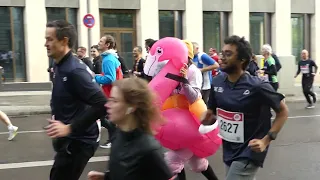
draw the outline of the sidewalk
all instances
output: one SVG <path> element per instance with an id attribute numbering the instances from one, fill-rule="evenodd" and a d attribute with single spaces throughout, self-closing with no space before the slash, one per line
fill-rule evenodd
<path id="1" fill-rule="evenodd" d="M 49 91 L 24 91 L 20 92 L 0 92 L 0 110 L 4 112 L 10 116 L 20 116 L 38 114 L 49 114 L 50 112 L 50 107 L 49 105 L 51 96 L 51 92 Z M 298 95 L 294 96 L 287 96 L 286 98 L 286 102 L 306 102 L 305 98 L 302 94 L 302 92 L 299 92 Z M 316 87 L 314 88 L 318 95 L 320 95 L 320 89 L 318 86 L 314 86 Z"/>
<path id="2" fill-rule="evenodd" d="M 6 113 L 7 115 L 12 116 L 19 116 L 37 114 L 46 114 L 50 113 L 50 105 L 51 91 L 24 91 L 20 92 L 0 92 L 0 110 Z"/>

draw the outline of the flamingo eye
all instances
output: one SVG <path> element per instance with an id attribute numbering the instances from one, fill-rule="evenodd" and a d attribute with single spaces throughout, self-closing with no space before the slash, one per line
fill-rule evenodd
<path id="1" fill-rule="evenodd" d="M 162 55 L 163 53 L 163 49 L 160 47 L 159 46 L 156 50 L 156 52 L 158 55 Z"/>

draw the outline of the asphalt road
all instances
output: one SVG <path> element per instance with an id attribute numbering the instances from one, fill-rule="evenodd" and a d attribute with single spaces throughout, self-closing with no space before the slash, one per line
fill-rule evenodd
<path id="1" fill-rule="evenodd" d="M 289 103 L 290 113 L 290 117 L 282 131 L 279 135 L 277 140 L 272 144 L 263 169 L 260 169 L 257 176 L 257 180 L 301 180 L 318 179 L 320 175 L 320 133 L 319 129 L 320 125 L 320 107 L 313 109 L 304 109 L 305 103 Z M 46 119 L 50 116 L 42 115 L 34 116 L 16 118 L 12 118 L 13 123 L 19 126 L 20 132 L 12 143 L 7 141 L 6 127 L 0 125 L 0 180 L 43 180 L 48 179 L 48 177 L 54 153 L 51 146 L 50 140 L 43 132 L 42 127 L 47 124 Z M 87 173 L 91 170 L 97 170 L 104 171 L 107 167 L 106 162 L 109 154 L 109 150 L 102 149 L 98 149 L 95 156 L 87 166 L 80 180 L 85 180 Z M 221 150 L 215 155 L 209 158 L 210 162 L 220 179 L 224 179 L 224 166 L 222 162 L 222 155 Z M 187 176 L 189 180 L 206 180 L 202 175 L 188 171 Z M 107 136 L 106 131 L 103 131 L 103 137 Z M 101 141 L 104 142 L 105 138 Z"/>

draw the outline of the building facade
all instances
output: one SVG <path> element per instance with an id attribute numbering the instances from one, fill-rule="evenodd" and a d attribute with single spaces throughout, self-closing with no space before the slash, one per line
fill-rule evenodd
<path id="1" fill-rule="evenodd" d="M 132 48 L 137 45 L 144 46 L 144 40 L 148 38 L 158 39 L 164 37 L 171 36 L 198 42 L 202 50 L 206 52 L 212 47 L 221 50 L 224 38 L 232 34 L 243 36 L 250 40 L 256 54 L 259 54 L 261 46 L 266 43 L 271 44 L 278 55 L 285 56 L 295 55 L 298 60 L 301 49 L 308 49 L 312 58 L 320 59 L 320 44 L 320 0 L 196 0 L 73 0 L 0 0 L 0 66 L 4 67 L 7 82 L 49 82 L 49 75 L 46 71 L 49 63 L 44 45 L 45 41 L 45 26 L 47 22 L 53 20 L 64 19 L 76 26 L 78 33 L 78 46 L 83 46 L 88 48 L 99 41 L 100 37 L 105 34 L 111 34 L 116 38 L 118 50 L 130 66 L 132 65 Z M 90 12 L 95 18 L 95 26 L 89 29 L 83 25 L 83 17 Z"/>

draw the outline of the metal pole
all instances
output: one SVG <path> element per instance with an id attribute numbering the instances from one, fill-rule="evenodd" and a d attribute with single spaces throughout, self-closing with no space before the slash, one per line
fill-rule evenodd
<path id="1" fill-rule="evenodd" d="M 88 49 L 87 47 L 88 51 L 89 52 L 90 52 L 90 47 L 92 46 L 91 39 L 91 28 L 88 28 Z M 90 12 L 90 0 L 87 0 L 87 14 L 91 13 Z M 89 57 L 91 57 L 91 53 L 88 53 L 89 55 Z"/>
<path id="2" fill-rule="evenodd" d="M 2 79 L 3 71 L 3 67 L 0 66 L 0 87 L 2 84 Z"/>

